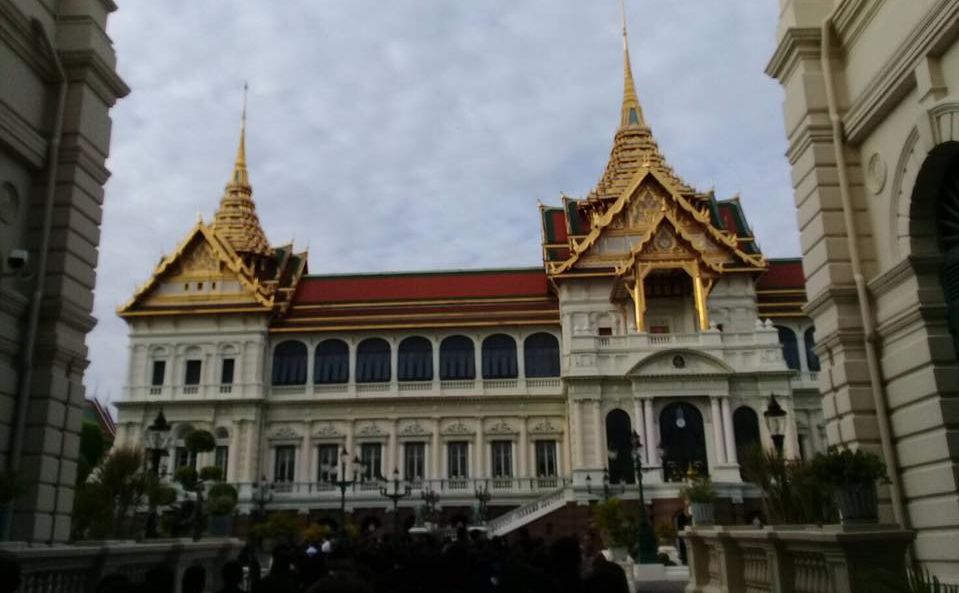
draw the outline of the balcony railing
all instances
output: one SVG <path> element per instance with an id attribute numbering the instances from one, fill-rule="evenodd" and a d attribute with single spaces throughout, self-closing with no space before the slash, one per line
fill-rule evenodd
<path id="1" fill-rule="evenodd" d="M 504 495 L 538 495 L 569 484 L 571 480 L 561 477 L 500 477 L 498 478 L 458 478 L 420 479 L 406 482 L 414 492 L 428 490 L 457 497 L 472 497 L 476 489 L 486 489 Z M 275 482 L 271 484 L 275 501 L 310 499 L 320 501 L 335 501 L 339 499 L 340 489 L 332 482 Z M 355 498 L 369 499 L 373 495 L 378 496 L 379 487 L 386 483 L 379 480 L 359 481 L 347 487 L 347 496 Z M 258 484 L 242 483 L 237 485 L 241 502 L 250 502 Z"/>

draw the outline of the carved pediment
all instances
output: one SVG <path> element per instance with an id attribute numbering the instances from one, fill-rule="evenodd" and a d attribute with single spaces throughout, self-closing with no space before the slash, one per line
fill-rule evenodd
<path id="1" fill-rule="evenodd" d="M 374 423 L 369 423 L 359 429 L 356 433 L 360 436 L 381 436 L 385 434 L 385 431 L 378 425 Z"/>
<path id="2" fill-rule="evenodd" d="M 700 375 L 726 375 L 735 372 L 725 361 L 703 353 L 685 350 L 671 350 L 654 354 L 643 359 L 628 372 L 626 376 Z"/>
<path id="3" fill-rule="evenodd" d="M 276 440 L 286 440 L 299 439 L 300 435 L 292 428 L 288 426 L 282 426 L 274 429 L 269 438 Z"/>
<path id="4" fill-rule="evenodd" d="M 342 436 L 341 434 L 332 423 L 330 423 L 320 427 L 314 432 L 314 436 L 322 438 L 338 437 Z"/>
<path id="5" fill-rule="evenodd" d="M 408 424 L 401 429 L 399 434 L 402 436 L 423 436 L 431 433 L 417 421 L 413 421 L 412 423 Z"/>
<path id="6" fill-rule="evenodd" d="M 519 432 L 506 422 L 501 420 L 494 424 L 485 431 L 492 434 L 515 434 Z"/>
<path id="7" fill-rule="evenodd" d="M 475 429 L 459 420 L 445 426 L 443 430 L 443 434 L 458 435 L 474 434 Z"/>
<path id="8" fill-rule="evenodd" d="M 553 424 L 550 418 L 546 418 L 541 421 L 533 425 L 529 430 L 530 433 L 535 434 L 555 434 L 563 431 L 560 427 Z"/>

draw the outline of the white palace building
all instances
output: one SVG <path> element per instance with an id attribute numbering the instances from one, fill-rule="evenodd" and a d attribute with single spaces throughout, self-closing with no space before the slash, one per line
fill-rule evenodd
<path id="1" fill-rule="evenodd" d="M 491 531 L 502 534 L 522 526 L 548 534 L 581 527 L 587 503 L 603 495 L 604 470 L 614 494 L 637 499 L 631 452 L 632 431 L 641 439 L 645 493 L 657 523 L 682 522 L 679 489 L 690 472 L 710 476 L 723 500 L 718 513 L 746 522 L 758 508 L 757 492 L 741 478 L 738 460 L 745 446 L 773 443 L 763 416 L 773 399 L 787 412 L 782 447 L 788 457 L 808 456 L 826 447 L 811 323 L 801 310 L 806 300 L 800 260 L 766 260 L 754 239 L 737 198 L 721 201 L 688 185 L 670 168 L 655 142 L 638 101 L 626 52 L 624 98 L 608 164 L 591 194 L 542 210 L 543 265 L 534 268 L 341 275 L 311 275 L 306 254 L 271 244 L 258 221 L 246 166 L 243 132 L 232 174 L 212 223 L 199 222 L 120 311 L 130 330 L 128 385 L 118 406 L 118 444 L 143 444 L 147 428 L 161 409 L 173 427 L 167 471 L 184 464 L 218 465 L 240 490 L 242 514 L 254 507 L 254 495 L 271 486 L 267 510 L 289 510 L 335 522 L 341 495 L 332 480 L 357 478 L 346 491 L 346 507 L 358 521 L 382 522 L 389 501 L 380 495 L 378 478 L 398 474 L 413 490 L 399 505 L 407 524 L 424 488 L 437 492 L 446 519 L 469 515 L 477 489 L 490 492 Z M 217 449 L 194 460 L 183 447 L 182 436 L 195 427 L 213 432 Z"/>

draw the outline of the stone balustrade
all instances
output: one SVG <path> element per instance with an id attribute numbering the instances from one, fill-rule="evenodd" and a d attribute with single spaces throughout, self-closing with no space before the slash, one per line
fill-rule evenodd
<path id="1" fill-rule="evenodd" d="M 782 526 L 758 528 L 721 526 L 687 528 L 682 536 L 687 542 L 690 578 L 686 593 L 740 592 L 801 593 L 870 593 L 897 592 L 906 590 L 906 549 L 916 534 L 893 525 L 866 525 L 856 526 L 828 525 L 824 526 Z"/>
<path id="2" fill-rule="evenodd" d="M 20 564 L 22 579 L 18 593 L 88 593 L 94 591 L 98 582 L 105 576 L 116 573 L 122 574 L 135 583 L 143 583 L 148 570 L 161 564 L 170 568 L 175 576 L 177 593 L 183 573 L 191 565 L 203 566 L 207 573 L 207 590 L 214 591 L 220 588 L 220 569 L 224 562 L 236 558 L 244 544 L 237 539 L 207 539 L 197 542 L 187 539 L 164 539 L 141 543 L 130 541 L 109 541 L 85 542 L 74 545 L 34 546 L 12 542 L 0 544 L 0 551 L 13 554 Z"/>

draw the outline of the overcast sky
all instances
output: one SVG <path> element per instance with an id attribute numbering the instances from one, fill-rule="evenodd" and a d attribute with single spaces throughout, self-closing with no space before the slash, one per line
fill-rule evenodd
<path id="1" fill-rule="evenodd" d="M 171 252 L 200 215 L 210 220 L 229 175 L 237 143 L 244 80 L 249 81 L 248 164 L 260 219 L 271 241 L 309 248 L 311 273 L 540 265 L 541 259 L 537 201 L 558 204 L 561 192 L 582 197 L 593 187 L 603 171 L 618 120 L 622 86 L 622 57 L 617 0 L 286 0 L 166 0 L 162 2 L 125 1 L 111 17 L 108 31 L 116 45 L 119 72 L 133 91 L 112 110 L 113 131 L 95 302 L 98 325 L 89 338 L 91 365 L 86 374 L 88 393 L 112 400 L 120 399 L 127 363 L 128 332 L 114 312 L 148 276 L 162 254 Z M 689 184 L 725 199 L 739 193 L 764 253 L 771 258 L 800 255 L 785 149 L 780 87 L 762 72 L 774 48 L 778 3 L 771 0 L 626 0 L 632 61 L 644 113 L 667 159 Z"/>

